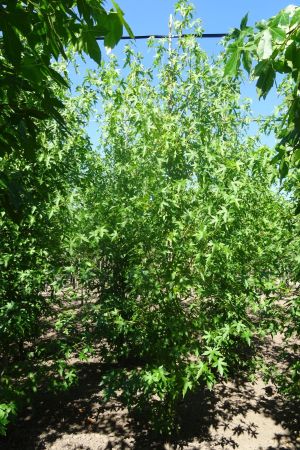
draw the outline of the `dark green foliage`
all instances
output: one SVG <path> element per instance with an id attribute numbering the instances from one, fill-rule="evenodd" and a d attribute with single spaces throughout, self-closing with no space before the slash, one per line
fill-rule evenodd
<path id="1" fill-rule="evenodd" d="M 63 57 L 67 62 L 70 48 L 80 54 L 87 53 L 98 65 L 102 59 L 96 36 L 105 36 L 105 46 L 112 48 L 120 38 L 124 27 L 132 34 L 118 5 L 114 2 L 115 10 L 105 11 L 102 1 L 89 0 L 47 1 L 9 1 L 0 3 L 0 225 L 1 265 L 0 288 L 0 320 L 1 388 L 0 397 L 7 402 L 0 404 L 0 433 L 4 432 L 8 416 L 14 412 L 17 399 L 23 396 L 22 387 L 10 387 L 16 360 L 25 361 L 17 369 L 23 380 L 31 373 L 27 363 L 28 354 L 36 355 L 35 341 L 45 328 L 41 318 L 47 322 L 56 301 L 54 296 L 45 296 L 45 286 L 51 284 L 52 291 L 69 264 L 67 243 L 70 237 L 71 219 L 70 199 L 79 185 L 82 176 L 84 155 L 89 143 L 83 140 L 81 130 L 73 138 L 70 134 L 72 126 L 79 127 L 85 123 L 87 113 L 78 121 L 78 115 L 61 93 L 69 87 L 66 66 L 63 71 L 51 63 Z"/>
<path id="2" fill-rule="evenodd" d="M 51 61 L 62 57 L 67 60 L 66 49 L 70 47 L 81 54 L 86 52 L 98 65 L 101 60 L 101 54 L 99 46 L 96 40 L 96 36 L 105 36 L 105 46 L 112 48 L 121 37 L 124 24 L 130 34 L 132 34 L 119 7 L 115 4 L 116 9 L 108 12 L 103 8 L 102 1 L 72 0 L 51 2 L 46 0 L 38 1 L 31 0 L 25 1 L 1 1 L 0 10 L 0 65 L 1 81 L 0 100 L 1 104 L 0 121 L 0 157 L 17 150 L 27 159 L 33 159 L 38 148 L 37 133 L 37 127 L 41 120 L 52 118 L 65 128 L 67 127 L 62 115 L 63 102 L 54 94 L 53 85 L 68 87 L 68 82 L 67 78 L 51 66 Z"/>
<path id="3" fill-rule="evenodd" d="M 0 168 L 3 181 L 0 188 L 1 207 L 0 212 L 0 249 L 0 345 L 1 365 L 0 402 L 3 409 L 3 417 L 0 421 L 5 428 L 8 413 L 13 412 L 22 399 L 28 397 L 41 383 L 41 379 L 45 378 L 51 367 L 43 367 L 43 360 L 52 359 L 44 352 L 43 345 L 38 338 L 54 327 L 57 307 L 61 304 L 56 291 L 64 283 L 65 277 L 70 275 L 70 271 L 66 268 L 70 266 L 70 241 L 72 237 L 73 209 L 74 197 L 82 182 L 82 178 L 88 164 L 89 142 L 83 128 L 87 118 L 87 108 L 91 105 L 86 97 L 83 102 L 81 98 L 69 99 L 56 89 L 56 95 L 62 98 L 65 105 L 64 120 L 77 131 L 75 135 L 65 135 L 55 121 L 40 123 L 37 138 L 39 143 L 33 160 L 24 159 L 17 149 L 0 159 Z M 57 372 L 63 383 L 69 383 L 64 378 L 69 372 L 63 367 L 65 356 L 68 352 L 64 342 L 56 338 L 57 347 L 50 352 L 51 358 L 55 354 L 52 375 L 54 384 L 56 379 L 53 373 Z M 53 387 L 57 388 L 58 381 Z"/>

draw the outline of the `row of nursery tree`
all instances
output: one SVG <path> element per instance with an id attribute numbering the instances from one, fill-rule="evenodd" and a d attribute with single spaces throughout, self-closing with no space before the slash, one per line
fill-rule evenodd
<path id="1" fill-rule="evenodd" d="M 297 294 L 283 302 L 279 299 L 288 293 L 288 286 L 296 287 L 299 280 L 299 219 L 297 215 L 299 171 L 299 47 L 300 9 L 290 7 L 253 30 L 243 18 L 240 30 L 234 30 L 227 42 L 227 51 L 212 62 L 193 35 L 202 32 L 198 21 L 193 21 L 193 8 L 185 0 L 177 3 L 174 30 L 179 35 L 188 29 L 191 36 L 179 38 L 170 49 L 168 42 L 148 40 L 154 56 L 152 67 L 148 67 L 130 45 L 125 50 L 126 77 L 122 75 L 122 62 L 112 55 L 107 64 L 101 63 L 95 37 L 99 30 L 106 35 L 106 46 L 113 46 L 120 38 L 125 21 L 118 5 L 109 13 L 89 2 L 57 2 L 56 8 L 48 2 L 3 2 L 0 8 L 1 115 L 0 202 L 0 266 L 0 433 L 4 433 L 9 420 L 38 391 L 67 389 L 77 382 L 76 367 L 69 362 L 71 357 L 83 360 L 94 354 L 108 364 L 100 381 L 107 397 L 118 395 L 130 408 L 147 409 L 152 426 L 163 433 L 173 430 L 176 404 L 187 392 L 201 386 L 212 388 L 217 381 L 240 375 L 254 377 L 259 370 L 272 377 L 286 395 L 299 395 L 299 365 L 295 352 L 282 372 L 264 366 L 258 350 L 261 339 L 279 332 L 284 333 L 286 346 L 299 335 L 299 301 Z M 257 80 L 260 96 L 266 96 L 278 72 L 286 74 L 280 87 L 283 102 L 277 113 L 263 122 L 263 132 L 276 131 L 277 149 L 266 148 L 249 130 L 252 117 L 249 102 L 240 98 L 241 75 L 239 59 Z M 99 63 L 98 69 L 88 71 L 83 84 L 70 94 L 67 69 L 74 56 L 74 51 L 85 51 Z M 99 128 L 99 149 L 94 149 L 86 132 L 90 120 L 96 120 Z M 53 6 L 53 25 L 45 18 Z M 93 36 L 87 31 L 92 24 L 96 28 Z"/>

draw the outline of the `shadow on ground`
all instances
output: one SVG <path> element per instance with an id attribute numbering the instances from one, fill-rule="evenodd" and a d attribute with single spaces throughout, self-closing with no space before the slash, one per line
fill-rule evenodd
<path id="1" fill-rule="evenodd" d="M 299 404 L 285 401 L 276 392 L 274 386 L 267 386 L 260 380 L 254 384 L 240 381 L 217 385 L 213 392 L 202 390 L 186 397 L 185 401 L 180 404 L 178 410 L 178 422 L 180 426 L 180 432 L 167 442 L 158 441 L 148 430 L 137 422 L 119 402 L 111 402 L 104 406 L 99 386 L 103 364 L 93 363 L 80 363 L 79 384 L 69 392 L 57 395 L 39 395 L 32 406 L 25 409 L 16 422 L 10 426 L 6 438 L 0 438 L 0 449 L 5 450 L 63 450 L 75 450 L 142 449 L 201 449 L 280 450 L 300 448 L 299 436 L 296 432 L 300 429 L 299 418 Z"/>

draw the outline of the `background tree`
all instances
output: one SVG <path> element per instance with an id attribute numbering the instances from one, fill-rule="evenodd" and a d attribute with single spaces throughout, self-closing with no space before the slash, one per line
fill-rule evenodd
<path id="1" fill-rule="evenodd" d="M 256 85 L 259 98 L 265 98 L 279 78 L 280 84 L 276 85 L 278 94 L 282 101 L 277 113 L 273 114 L 262 128 L 262 131 L 273 131 L 277 139 L 276 152 L 271 161 L 277 165 L 285 193 L 295 201 L 296 206 L 295 210 L 296 214 L 300 214 L 300 48 L 300 6 L 290 5 L 281 11 L 275 16 L 257 23 L 254 28 L 247 25 L 247 15 L 241 20 L 240 29 L 234 29 L 227 40 L 227 46 L 225 54 L 226 63 L 224 73 L 230 77 L 236 77 L 240 75 L 241 64 L 251 77 L 256 80 Z M 299 340 L 299 326 L 300 306 L 299 297 L 296 296 L 286 304 L 285 314 L 278 319 L 274 310 L 272 311 L 274 322 L 284 334 L 287 339 L 292 337 L 292 344 L 296 355 L 299 348 L 293 339 Z M 283 389 L 285 393 L 298 396 L 300 389 L 300 364 L 297 358 L 291 358 L 284 373 L 278 373 L 275 379 Z M 286 249 L 287 257 L 290 258 L 289 277 L 292 282 L 299 282 L 300 273 L 299 248 L 299 219 L 295 218 L 292 222 L 294 228 L 289 244 Z"/>
<path id="2" fill-rule="evenodd" d="M 117 3 L 112 0 L 114 9 L 106 11 L 101 0 L 56 1 L 38 0 L 9 0 L 0 2 L 0 215 L 1 230 L 0 241 L 1 248 L 0 313 L 0 350 L 2 363 L 0 396 L 3 402 L 0 407 L 0 433 L 5 427 L 9 416 L 22 396 L 22 388 L 10 385 L 15 376 L 6 372 L 18 358 L 23 361 L 16 366 L 26 381 L 29 371 L 26 353 L 32 344 L 33 356 L 37 353 L 33 343 L 44 328 L 40 320 L 42 313 L 46 319 L 55 301 L 52 296 L 51 301 L 42 294 L 46 283 L 56 283 L 59 270 L 69 265 L 66 240 L 71 239 L 71 199 L 80 183 L 89 141 L 83 130 L 85 119 L 88 115 L 83 101 L 76 114 L 76 99 L 72 108 L 65 94 L 69 86 L 66 65 L 62 71 L 52 64 L 61 58 L 69 62 L 68 53 L 69 49 L 80 54 L 88 54 L 98 65 L 101 60 L 101 52 L 95 37 L 102 36 L 106 47 L 112 48 L 122 36 L 124 26 L 132 34 Z M 69 125 L 79 128 L 75 136 L 71 136 Z"/>
<path id="3" fill-rule="evenodd" d="M 70 98 L 65 87 L 51 86 L 56 97 L 62 101 L 64 108 L 61 113 L 65 123 L 77 133 L 64 133 L 59 123 L 53 119 L 40 121 L 35 138 L 38 142 L 33 159 L 27 160 L 16 148 L 0 159 L 0 171 L 7 187 L 1 189 L 0 240 L 0 365 L 0 434 L 5 430 L 9 416 L 21 406 L 24 400 L 29 399 L 42 383 L 41 379 L 51 366 L 54 374 L 58 368 L 61 374 L 60 379 L 67 386 L 67 382 L 63 375 L 67 369 L 59 366 L 65 360 L 66 342 L 57 336 L 54 346 L 48 348 L 39 341 L 39 336 L 54 326 L 61 299 L 56 292 L 67 281 L 72 273 L 72 244 L 74 226 L 79 204 L 74 205 L 78 191 L 84 183 L 84 179 L 92 154 L 90 142 L 85 130 L 91 109 L 92 99 L 79 93 L 75 98 Z M 44 388 L 59 387 L 45 382 Z M 44 364 L 49 358 L 52 362 L 48 368 Z M 56 383 L 56 377 L 51 379 Z"/>

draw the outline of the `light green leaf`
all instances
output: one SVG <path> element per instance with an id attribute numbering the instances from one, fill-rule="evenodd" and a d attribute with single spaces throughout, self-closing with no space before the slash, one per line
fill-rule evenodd
<path id="1" fill-rule="evenodd" d="M 187 392 L 187 391 L 192 389 L 192 382 L 186 378 L 184 380 L 183 390 L 182 388 L 182 394 L 184 398 L 185 396 Z"/>
<path id="2" fill-rule="evenodd" d="M 257 52 L 259 59 L 264 60 L 268 59 L 272 54 L 273 50 L 272 37 L 272 35 L 269 29 L 265 29 L 261 34 L 257 49 Z"/>

